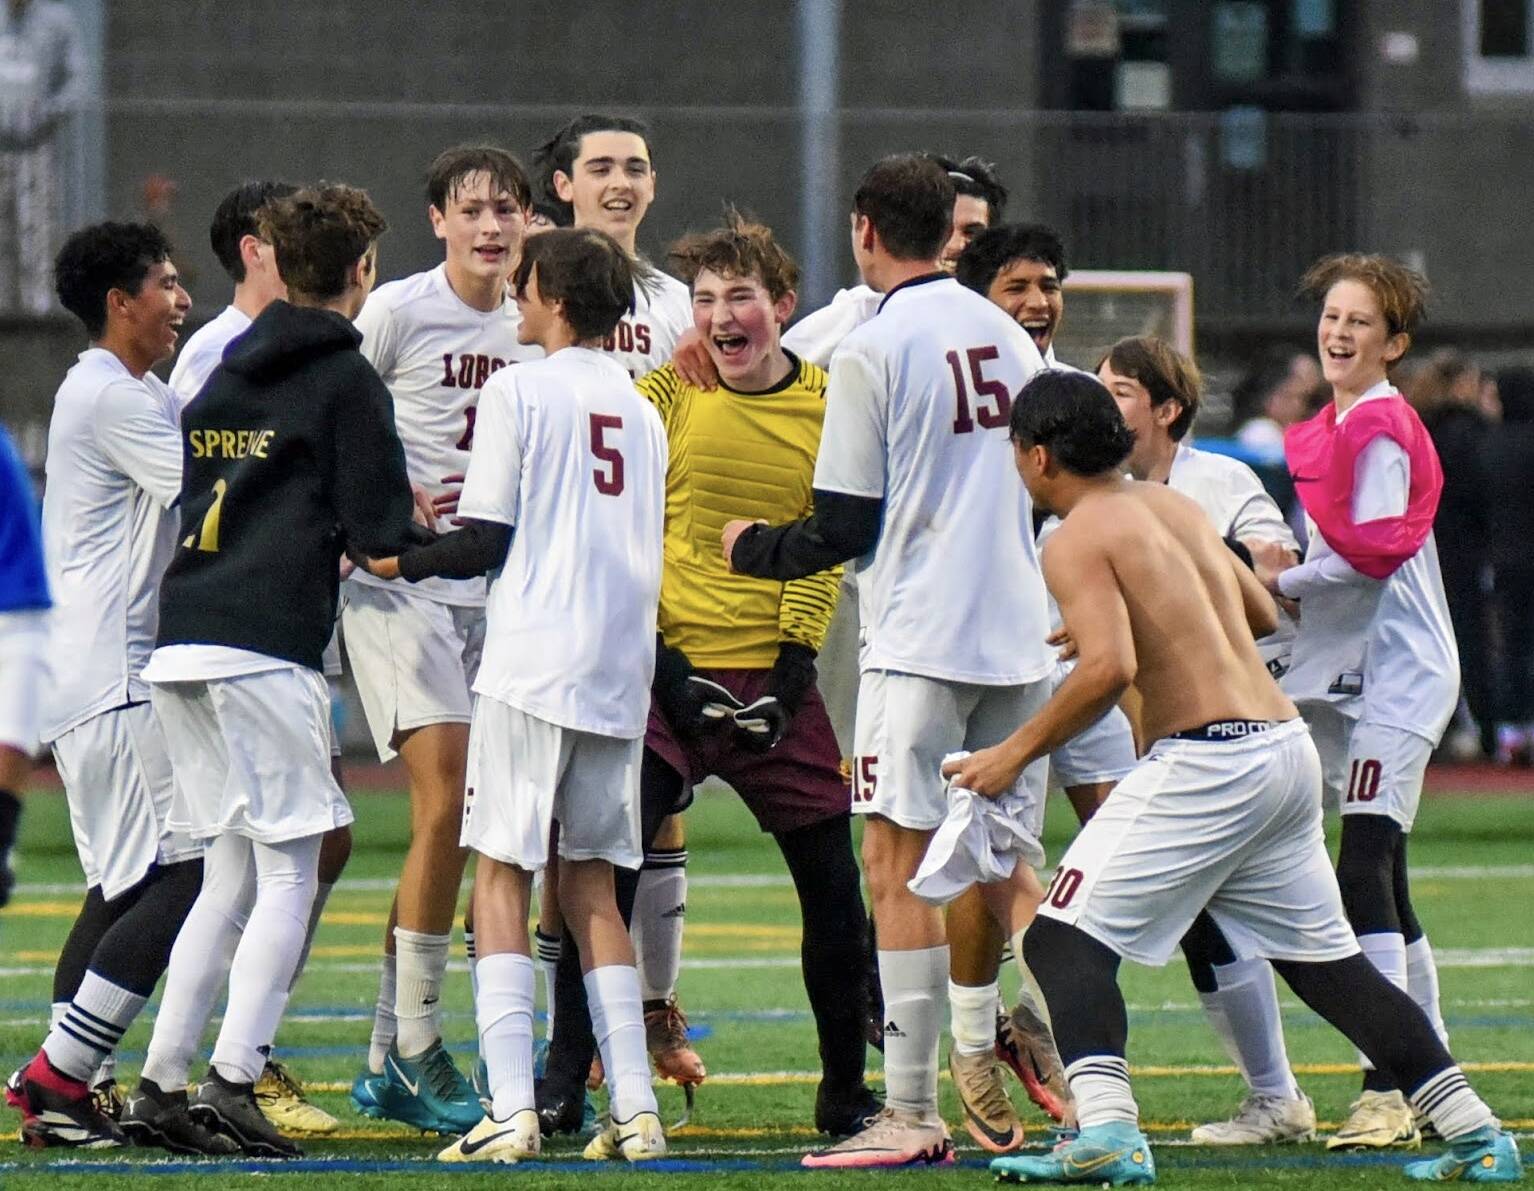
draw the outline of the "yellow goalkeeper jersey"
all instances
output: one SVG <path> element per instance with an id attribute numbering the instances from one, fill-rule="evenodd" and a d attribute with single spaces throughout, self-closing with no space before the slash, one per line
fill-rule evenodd
<path id="1" fill-rule="evenodd" d="M 812 482 L 824 414 L 827 374 L 823 369 L 790 356 L 795 367 L 784 381 L 764 393 L 741 393 L 722 385 L 708 392 L 685 382 L 669 363 L 635 382 L 660 413 L 669 441 L 663 574 L 658 623 L 666 644 L 682 650 L 696 667 L 764 669 L 772 667 L 781 641 L 792 640 L 820 650 L 838 597 L 841 567 L 787 583 L 730 573 L 723 559 L 719 536 L 730 519 L 765 520 L 776 525 L 806 516 L 812 509 Z"/>

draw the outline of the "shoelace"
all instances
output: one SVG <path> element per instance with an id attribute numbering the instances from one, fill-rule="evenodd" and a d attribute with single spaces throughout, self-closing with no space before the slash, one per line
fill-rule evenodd
<path id="1" fill-rule="evenodd" d="M 988 1115 L 1000 1115 L 1011 1111 L 1011 1104 L 997 1078 L 983 1079 L 977 1074 L 973 1079 L 967 1082 L 972 1090 L 979 1084 L 977 1100 L 981 1109 Z M 987 1072 L 994 1072 L 994 1066 Z"/>
<path id="2" fill-rule="evenodd" d="M 656 1018 L 657 1044 L 669 1049 L 681 1049 L 687 1045 L 687 1019 L 679 1007 L 673 1001 L 661 1009 L 652 1011 L 646 1015 L 646 1025 L 650 1025 L 650 1018 Z"/>
<path id="3" fill-rule="evenodd" d="M 303 1099 L 302 1087 L 298 1080 L 289 1073 L 283 1064 L 276 1060 L 269 1059 L 267 1063 L 267 1071 L 275 1082 L 286 1092 L 296 1099 Z"/>
<path id="4" fill-rule="evenodd" d="M 460 1098 L 461 1077 L 445 1049 L 437 1048 L 424 1068 L 424 1077 L 433 1093 L 446 1100 L 452 1100 Z"/>

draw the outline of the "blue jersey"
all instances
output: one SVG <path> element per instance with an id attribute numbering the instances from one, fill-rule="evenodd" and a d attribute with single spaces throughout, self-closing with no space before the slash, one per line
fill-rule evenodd
<path id="1" fill-rule="evenodd" d="M 50 609 L 51 603 L 41 543 L 38 508 L 30 478 L 7 433 L 0 426 L 0 613 Z"/>

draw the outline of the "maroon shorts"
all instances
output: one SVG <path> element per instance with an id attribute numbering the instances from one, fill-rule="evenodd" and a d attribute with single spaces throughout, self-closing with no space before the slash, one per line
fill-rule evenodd
<path id="1" fill-rule="evenodd" d="M 711 775 L 725 781 L 741 796 L 765 833 L 783 833 L 850 812 L 850 784 L 843 778 L 839 746 L 819 691 L 812 685 L 779 744 L 763 754 L 738 741 L 733 725 L 705 730 L 692 740 L 680 740 L 653 704 L 650 713 L 644 744 L 680 774 L 688 790 Z M 725 687 L 745 705 L 764 695 L 772 673 L 768 670 L 708 669 L 697 673 Z"/>

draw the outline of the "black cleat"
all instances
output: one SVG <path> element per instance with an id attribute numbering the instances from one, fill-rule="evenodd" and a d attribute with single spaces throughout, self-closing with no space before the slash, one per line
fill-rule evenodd
<path id="1" fill-rule="evenodd" d="M 58 1071 L 40 1050 L 32 1061 L 12 1075 L 6 1083 L 5 1100 L 22 1114 L 21 1138 L 29 1146 L 36 1148 L 65 1147 L 87 1149 L 101 1149 L 122 1146 L 126 1140 L 116 1122 L 99 1111 L 86 1084 Z"/>
<path id="2" fill-rule="evenodd" d="M 542 1136 L 549 1137 L 559 1134 L 578 1134 L 582 1131 L 586 1099 L 584 1086 L 573 1089 L 563 1089 L 546 1079 L 537 1082 L 535 1086 L 535 1104 Z"/>
<path id="3" fill-rule="evenodd" d="M 818 1131 L 836 1137 L 850 1136 L 862 1131 L 873 1117 L 877 1116 L 884 1107 L 882 1100 L 864 1084 L 844 1089 L 832 1088 L 823 1079 L 817 1091 L 815 1111 L 815 1126 Z"/>
<path id="4" fill-rule="evenodd" d="M 150 1081 L 142 1079 L 136 1089 L 125 1100 L 120 1120 L 123 1132 L 135 1145 L 161 1148 L 176 1154 L 219 1156 L 230 1156 L 240 1153 L 239 1146 L 229 1138 L 208 1130 L 192 1118 L 189 1112 L 189 1099 L 184 1089 L 166 1092 Z"/>
<path id="5" fill-rule="evenodd" d="M 253 1083 L 236 1083 L 225 1079 L 212 1067 L 189 1105 L 189 1113 L 198 1124 L 233 1141 L 244 1154 L 254 1157 L 297 1158 L 303 1156 L 303 1151 L 296 1143 L 283 1136 L 262 1114 L 255 1098 Z"/>

